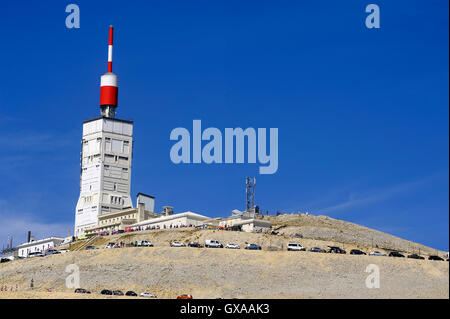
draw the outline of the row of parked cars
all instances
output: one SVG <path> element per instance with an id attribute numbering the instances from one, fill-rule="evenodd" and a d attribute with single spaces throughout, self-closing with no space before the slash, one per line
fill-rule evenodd
<path id="1" fill-rule="evenodd" d="M 70 251 L 71 250 L 63 249 L 58 250 L 54 249 L 49 249 L 43 252 L 39 251 L 29 253 L 27 257 L 22 257 L 20 256 L 16 258 L 20 259 L 27 258 L 39 257 L 43 257 L 56 254 L 60 254 L 65 253 Z"/>
<path id="2" fill-rule="evenodd" d="M 138 296 L 136 292 L 132 291 L 128 291 L 124 293 L 120 290 L 114 290 L 105 289 L 101 290 L 100 294 L 104 295 L 119 296 L 125 296 L 136 297 Z M 157 296 L 151 293 L 147 292 L 143 292 L 139 294 L 140 297 L 151 298 L 157 298 Z M 78 288 L 73 292 L 77 293 L 86 294 L 90 294 L 92 293 L 88 290 L 83 288 Z M 193 299 L 192 295 L 188 294 L 182 294 L 177 297 L 177 299 Z"/>
<path id="3" fill-rule="evenodd" d="M 105 295 L 124 296 L 138 296 L 137 294 L 136 292 L 132 291 L 128 291 L 124 293 L 120 290 L 115 290 L 103 289 L 100 293 L 100 294 Z M 142 292 L 139 296 L 142 297 L 153 298 L 157 298 L 157 296 L 153 294 L 146 292 Z M 78 288 L 73 292 L 78 293 L 87 294 L 91 294 L 91 292 L 90 291 L 83 288 Z"/>
<path id="4" fill-rule="evenodd" d="M 189 242 L 187 246 L 189 247 L 204 248 L 202 247 L 209 248 L 224 248 L 223 244 L 216 240 L 205 240 L 205 244 L 204 246 L 200 244 L 197 242 Z M 260 246 L 256 244 L 246 243 L 244 249 L 253 250 L 262 250 L 261 246 Z M 177 241 L 169 243 L 171 247 L 186 247 L 186 245 L 186 244 Z M 232 249 L 240 249 L 240 246 L 234 243 L 228 243 L 225 247 L 225 248 Z"/>
<path id="5" fill-rule="evenodd" d="M 328 246 L 329 250 L 322 249 L 318 247 L 314 247 L 309 250 L 311 252 L 329 253 L 346 254 L 345 250 L 337 246 Z M 368 256 L 380 256 L 399 257 L 401 258 L 406 256 L 396 251 L 392 251 L 387 255 L 378 251 L 371 251 Z M 306 251 L 306 248 L 299 243 L 289 243 L 287 247 L 287 251 Z M 362 251 L 358 249 L 352 249 L 349 254 L 356 255 L 367 255 L 367 253 Z M 411 254 L 406 257 L 408 258 L 417 259 L 421 259 L 421 260 L 425 259 L 425 258 L 416 254 Z M 443 261 L 444 259 L 436 255 L 433 255 L 428 257 L 429 260 L 438 260 Z"/>
<path id="6" fill-rule="evenodd" d="M 229 243 L 224 246 L 217 240 L 205 240 L 205 244 L 204 246 L 197 242 L 189 242 L 187 246 L 189 247 L 204 248 L 217 248 L 240 249 L 240 245 L 233 243 Z M 317 247 L 313 247 L 309 249 L 310 252 L 327 253 L 346 254 L 347 252 L 343 249 L 337 246 L 328 246 L 328 250 Z M 392 251 L 387 255 L 378 251 L 369 251 L 369 256 L 406 257 L 398 251 Z M 287 246 L 287 251 L 306 251 L 306 248 L 299 243 L 291 242 Z M 141 247 L 155 247 L 152 243 L 146 240 L 138 240 L 130 246 Z M 250 250 L 262 250 L 261 246 L 256 244 L 246 243 L 244 248 Z M 178 241 L 170 242 L 170 247 L 186 247 L 186 244 Z M 351 255 L 367 255 L 367 253 L 358 249 L 352 249 L 350 252 Z M 425 258 L 416 254 L 409 254 L 407 258 L 424 260 Z M 104 248 L 117 248 L 121 246 L 116 243 L 108 243 Z M 444 259 L 436 255 L 428 256 L 428 260 L 438 260 L 443 261 Z M 99 249 L 93 246 L 89 246 L 85 249 Z"/>

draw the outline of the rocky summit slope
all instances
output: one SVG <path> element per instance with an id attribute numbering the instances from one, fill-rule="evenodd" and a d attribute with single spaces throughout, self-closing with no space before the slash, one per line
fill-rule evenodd
<path id="1" fill-rule="evenodd" d="M 304 238 L 328 241 L 350 245 L 368 249 L 372 248 L 380 250 L 389 251 L 393 250 L 408 253 L 413 253 L 429 255 L 438 255 L 445 256 L 446 252 L 436 250 L 436 249 L 429 247 L 369 228 L 356 224 L 326 216 L 302 215 L 280 215 L 280 216 L 268 218 L 280 235 L 296 236 Z"/>
<path id="2" fill-rule="evenodd" d="M 308 216 L 286 215 L 271 218 L 276 234 L 247 233 L 217 230 L 179 229 L 136 232 L 94 239 L 89 243 L 102 249 L 88 251 L 82 250 L 39 258 L 29 258 L 0 264 L 0 281 L 15 290 L 17 284 L 18 291 L 0 292 L 0 298 L 18 297 L 23 298 L 103 298 L 98 292 L 102 289 L 134 290 L 139 293 L 145 291 L 156 294 L 160 298 L 173 298 L 182 293 L 192 294 L 196 298 L 419 298 L 449 298 L 449 265 L 447 261 L 417 260 L 403 258 L 344 255 L 286 251 L 287 242 L 297 241 L 306 247 L 320 247 L 325 248 L 329 245 L 339 245 L 347 250 L 354 249 L 388 251 L 393 248 L 406 252 L 421 251 L 422 255 L 435 254 L 437 250 L 357 225 L 340 221 L 323 216 Z M 170 242 L 175 240 L 183 242 L 196 241 L 203 243 L 205 239 L 216 239 L 224 243 L 237 243 L 243 247 L 246 242 L 260 244 L 264 250 L 259 251 L 178 247 L 169 247 Z M 67 266 L 74 264 L 79 268 L 81 286 L 92 291 L 92 295 L 77 295 L 63 285 L 68 274 L 65 270 Z M 108 242 L 121 242 L 129 243 L 141 239 L 151 240 L 155 247 L 131 247 L 111 249 L 103 249 Z M 370 288 L 366 287 L 366 280 L 370 273 L 366 272 L 368 265 L 377 265 L 380 275 L 380 288 Z M 72 251 L 83 245 L 81 241 L 71 246 Z M 29 288 L 32 278 L 34 282 L 34 289 Z"/>

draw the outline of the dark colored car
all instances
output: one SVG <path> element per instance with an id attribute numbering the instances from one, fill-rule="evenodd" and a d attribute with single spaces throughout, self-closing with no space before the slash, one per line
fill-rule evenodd
<path id="1" fill-rule="evenodd" d="M 350 251 L 350 254 L 355 255 L 366 255 L 366 253 L 362 251 L 357 249 L 354 249 Z"/>
<path id="2" fill-rule="evenodd" d="M 412 255 L 408 255 L 407 258 L 415 259 L 419 259 L 424 260 L 425 258 L 416 254 L 410 254 Z"/>
<path id="3" fill-rule="evenodd" d="M 246 246 L 245 249 L 254 250 L 261 250 L 261 246 L 254 244 L 250 244 Z"/>
<path id="4" fill-rule="evenodd" d="M 90 294 L 91 292 L 85 289 L 81 288 L 76 288 L 78 289 L 75 289 L 74 293 L 79 293 Z"/>
<path id="5" fill-rule="evenodd" d="M 48 250 L 46 251 L 45 252 L 46 257 L 47 255 L 60 254 L 60 252 L 56 250 Z"/>
<path id="6" fill-rule="evenodd" d="M 122 291 L 118 290 L 115 290 L 111 293 L 114 295 L 119 296 L 123 296 L 124 295 Z"/>
<path id="7" fill-rule="evenodd" d="M 394 252 L 390 252 L 388 256 L 391 257 L 403 257 L 405 256 L 400 253 L 396 251 L 392 251 Z"/>
<path id="8" fill-rule="evenodd" d="M 127 296 L 137 296 L 137 294 L 133 291 L 128 291 L 124 294 Z"/>
<path id="9" fill-rule="evenodd" d="M 92 250 L 99 249 L 97 247 L 93 246 L 88 246 L 84 249 L 87 250 Z"/>
<path id="10" fill-rule="evenodd" d="M 191 242 L 187 245 L 190 247 L 192 247 L 201 248 L 202 246 L 202 245 L 196 242 Z"/>
<path id="11" fill-rule="evenodd" d="M 113 294 L 111 290 L 110 290 L 105 289 L 101 291 L 101 294 L 104 295 L 112 295 Z"/>
<path id="12" fill-rule="evenodd" d="M 0 260 L 0 264 L 1 263 L 9 262 L 11 260 L 7 258 L 1 258 Z"/>
<path id="13" fill-rule="evenodd" d="M 346 251 L 337 246 L 327 246 L 331 249 L 328 250 L 328 254 L 329 253 L 346 254 Z"/>
<path id="14" fill-rule="evenodd" d="M 311 252 L 325 253 L 326 251 L 318 247 L 314 247 L 309 250 Z"/>
<path id="15" fill-rule="evenodd" d="M 436 255 L 432 255 L 427 259 L 432 260 L 444 261 L 444 259 Z"/>

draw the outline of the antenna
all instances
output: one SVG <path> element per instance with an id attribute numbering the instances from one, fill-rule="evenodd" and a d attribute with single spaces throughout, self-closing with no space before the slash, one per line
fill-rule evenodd
<path id="1" fill-rule="evenodd" d="M 109 36 L 108 53 L 108 72 L 112 72 L 112 62 L 113 44 L 113 27 L 111 24 L 109 27 Z"/>
<path id="2" fill-rule="evenodd" d="M 255 207 L 255 190 L 256 178 L 254 177 L 247 177 L 246 180 L 246 210 L 248 211 L 254 207 Z"/>
<path id="3" fill-rule="evenodd" d="M 101 88 L 100 93 L 100 99 L 101 115 L 104 117 L 114 118 L 115 114 L 115 110 L 117 106 L 118 94 L 118 79 L 116 75 L 112 71 L 112 65 L 113 43 L 113 27 L 111 24 L 109 27 L 108 58 L 108 72 L 102 75 L 100 83 Z"/>

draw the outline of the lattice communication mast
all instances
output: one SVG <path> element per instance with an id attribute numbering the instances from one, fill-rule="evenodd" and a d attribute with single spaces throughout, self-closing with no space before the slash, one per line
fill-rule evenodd
<path id="1" fill-rule="evenodd" d="M 255 208 L 255 190 L 256 178 L 254 177 L 247 177 L 246 180 L 246 210 L 249 211 Z"/>

